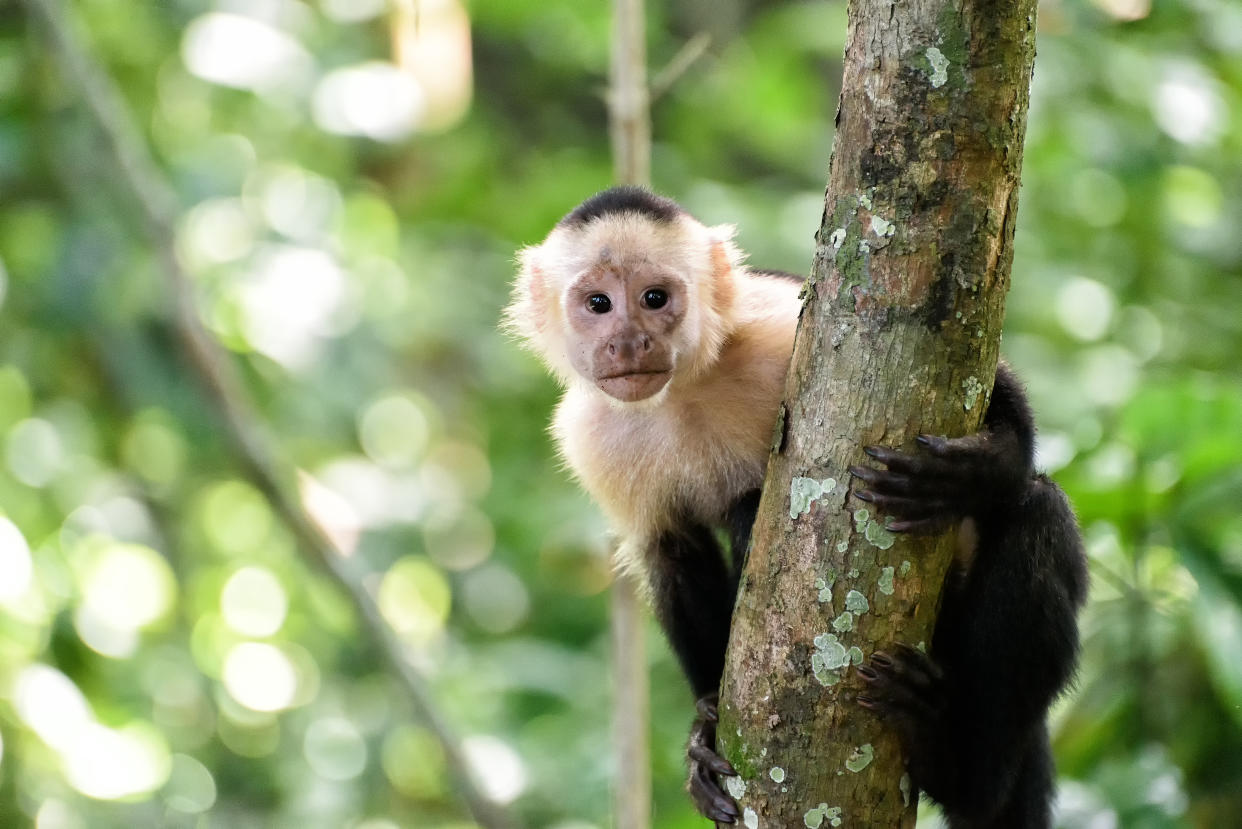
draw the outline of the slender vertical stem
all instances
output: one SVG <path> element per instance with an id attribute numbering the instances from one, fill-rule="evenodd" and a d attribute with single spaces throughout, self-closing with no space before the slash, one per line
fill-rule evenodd
<path id="1" fill-rule="evenodd" d="M 614 678 L 614 735 L 616 758 L 614 793 L 614 825 L 619 829 L 646 829 L 650 826 L 651 792 L 648 725 L 649 717 L 649 692 L 643 636 L 642 609 L 630 576 L 618 575 L 611 592 L 611 631 Z M 608 96 L 615 179 L 622 184 L 647 184 L 649 180 L 651 139 L 647 80 L 643 0 L 614 0 L 614 15 L 610 88 Z"/>

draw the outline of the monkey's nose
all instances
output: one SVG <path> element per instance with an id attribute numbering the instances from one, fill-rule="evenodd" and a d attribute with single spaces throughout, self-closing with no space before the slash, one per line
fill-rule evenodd
<path id="1" fill-rule="evenodd" d="M 640 353 L 650 352 L 652 345 L 652 339 L 646 332 L 633 335 L 615 337 L 608 342 L 607 350 L 609 355 L 614 357 L 619 354 L 624 359 L 635 356 Z"/>

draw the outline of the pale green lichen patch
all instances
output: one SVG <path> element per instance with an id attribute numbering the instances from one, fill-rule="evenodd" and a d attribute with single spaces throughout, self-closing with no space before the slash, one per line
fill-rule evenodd
<path id="1" fill-rule="evenodd" d="M 903 805 L 909 807 L 912 788 L 912 782 L 909 774 L 905 773 L 901 778 L 899 782 L 899 787 L 902 797 Z"/>
<path id="2" fill-rule="evenodd" d="M 860 665 L 864 658 L 862 650 L 856 646 L 852 646 L 847 653 L 847 664 Z"/>
<path id="3" fill-rule="evenodd" d="M 894 588 L 895 568 L 891 566 L 883 567 L 877 583 L 877 588 L 881 594 L 890 595 L 894 594 Z"/>
<path id="4" fill-rule="evenodd" d="M 855 590 L 850 590 L 847 594 L 845 600 L 845 605 L 847 610 L 856 614 L 862 614 L 867 612 L 870 608 L 869 602 L 863 594 Z"/>
<path id="5" fill-rule="evenodd" d="M 843 820 L 842 815 L 843 811 L 841 807 L 830 807 L 824 811 L 825 818 L 831 827 L 841 827 Z"/>
<path id="6" fill-rule="evenodd" d="M 731 776 L 725 777 L 725 787 L 728 792 L 734 799 L 739 800 L 745 796 L 747 785 L 740 775 Z"/>
<path id="7" fill-rule="evenodd" d="M 848 632 L 854 630 L 854 614 L 848 610 L 841 613 L 832 623 L 833 629 L 839 633 Z"/>
<path id="8" fill-rule="evenodd" d="M 868 509 L 860 508 L 853 513 L 853 517 L 856 531 L 863 534 L 868 542 L 880 549 L 887 549 L 893 546 L 895 535 L 878 522 L 871 518 Z"/>
<path id="9" fill-rule="evenodd" d="M 758 829 L 759 821 L 757 813 L 751 808 L 747 807 L 744 811 L 743 816 L 743 822 L 747 829 Z"/>
<path id="10" fill-rule="evenodd" d="M 869 193 L 864 193 L 859 196 L 858 201 L 858 205 L 868 210 L 872 209 L 873 205 L 871 197 Z"/>
<path id="11" fill-rule="evenodd" d="M 883 238 L 893 237 L 896 228 L 895 224 L 879 216 L 872 215 L 870 218 L 871 231 L 877 236 Z"/>
<path id="12" fill-rule="evenodd" d="M 842 553 L 846 552 L 848 549 L 848 541 L 843 540 L 838 543 L 836 548 L 837 552 Z"/>
<path id="13" fill-rule="evenodd" d="M 834 252 L 839 250 L 844 242 L 847 234 L 846 228 L 837 228 L 829 235 L 829 243 Z"/>
<path id="14" fill-rule="evenodd" d="M 930 82 L 934 88 L 939 88 L 947 82 L 948 78 L 949 60 L 936 46 L 928 48 L 925 53 L 929 65 L 931 69 Z"/>
<path id="15" fill-rule="evenodd" d="M 845 761 L 845 768 L 854 773 L 860 772 L 868 766 L 872 761 L 874 757 L 874 751 L 873 747 L 870 743 L 866 743 L 851 750 L 850 754 Z"/>
<path id="16" fill-rule="evenodd" d="M 911 563 L 907 560 L 903 560 L 900 566 L 899 571 L 899 576 L 905 577 L 910 571 L 911 567 Z"/>
<path id="17" fill-rule="evenodd" d="M 973 375 L 962 381 L 962 386 L 965 393 L 964 408 L 968 411 L 973 409 L 984 389 L 982 383 Z"/>
<path id="18" fill-rule="evenodd" d="M 774 766 L 769 771 L 769 775 L 772 780 L 777 783 L 780 783 L 784 781 L 786 776 L 784 769 L 778 766 Z"/>
<path id="19" fill-rule="evenodd" d="M 826 809 L 828 808 L 826 803 L 821 803 L 817 806 L 807 811 L 804 815 L 804 825 L 810 829 L 820 829 L 824 821 Z"/>
<path id="20" fill-rule="evenodd" d="M 815 637 L 814 644 L 816 650 L 811 657 L 811 665 L 813 674 L 817 681 L 825 687 L 830 687 L 840 682 L 842 670 L 849 665 L 849 653 L 840 642 L 835 634 L 825 633 Z"/>
<path id="21" fill-rule="evenodd" d="M 880 549 L 888 549 L 892 547 L 895 542 L 895 535 L 880 523 L 871 519 L 868 523 L 864 533 L 865 538 L 876 547 Z"/>
<path id="22" fill-rule="evenodd" d="M 818 591 L 817 597 L 817 601 L 821 603 L 831 603 L 832 599 L 832 589 L 836 576 L 835 572 L 830 571 L 827 578 L 820 578 L 815 580 L 815 586 Z"/>
<path id="23" fill-rule="evenodd" d="M 832 478 L 827 478 L 821 481 L 804 477 L 795 477 L 791 482 L 789 518 L 794 519 L 809 512 L 812 504 L 815 500 L 834 491 L 836 487 L 836 481 Z"/>

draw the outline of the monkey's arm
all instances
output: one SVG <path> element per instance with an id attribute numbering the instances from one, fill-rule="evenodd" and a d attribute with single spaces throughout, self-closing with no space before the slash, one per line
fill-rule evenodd
<path id="1" fill-rule="evenodd" d="M 687 750 L 689 765 L 688 790 L 700 813 L 722 824 L 734 823 L 739 813 L 736 802 L 721 789 L 718 776 L 737 773 L 716 751 L 716 698 L 723 667 L 740 566 L 729 566 L 712 530 L 706 526 L 688 523 L 659 534 L 648 557 L 653 609 L 688 678 L 697 700 L 698 716 L 692 728 Z M 740 533 L 748 537 L 758 493 L 745 497 L 730 513 L 729 521 L 735 541 L 735 565 L 740 557 L 736 539 Z"/>
<path id="2" fill-rule="evenodd" d="M 868 485 L 858 495 L 893 516 L 896 530 L 925 531 L 968 518 L 977 539 L 955 565 L 956 575 L 948 585 L 929 656 L 909 647 L 878 653 L 859 672 L 866 686 L 858 701 L 890 722 L 901 738 L 912 778 L 955 818 L 1013 827 L 1046 825 L 1052 772 L 1043 725 L 1048 706 L 1072 676 L 1078 649 L 1076 613 L 1085 596 L 1087 576 L 1077 524 L 1062 492 L 1046 478 L 1032 473 L 1033 435 L 1028 408 L 1011 373 L 1000 373 L 983 433 L 959 439 L 920 438 L 923 451 L 912 454 L 874 447 L 867 451 L 888 469 L 858 468 L 852 471 Z"/>

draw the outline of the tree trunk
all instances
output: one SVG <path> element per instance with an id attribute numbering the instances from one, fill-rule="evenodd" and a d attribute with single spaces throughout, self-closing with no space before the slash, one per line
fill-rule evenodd
<path id="1" fill-rule="evenodd" d="M 911 447 L 918 433 L 962 435 L 978 430 L 992 388 L 1009 273 L 1035 36 L 1035 1 L 924 0 L 908 3 L 851 0 L 842 92 L 826 204 L 762 500 L 736 608 L 721 698 L 720 748 L 742 775 L 729 786 L 739 798 L 746 827 L 912 827 L 916 809 L 895 738 L 854 701 L 859 685 L 852 667 L 892 642 L 929 645 L 952 539 L 894 537 L 864 503 L 850 497 L 849 466 L 867 462 L 861 448 L 871 444 Z"/>

